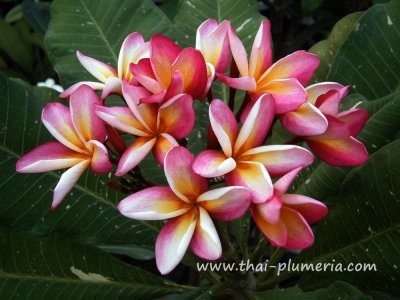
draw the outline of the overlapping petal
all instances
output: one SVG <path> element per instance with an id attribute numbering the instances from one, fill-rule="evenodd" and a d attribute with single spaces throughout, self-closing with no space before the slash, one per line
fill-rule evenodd
<path id="1" fill-rule="evenodd" d="M 79 51 L 77 51 L 76 54 L 82 66 L 91 74 L 101 82 L 105 83 L 109 77 L 113 76 L 114 77 L 118 77 L 117 71 L 115 69 L 108 65 L 98 60 L 85 55 Z"/>
<path id="2" fill-rule="evenodd" d="M 164 164 L 166 177 L 171 188 L 179 198 L 187 202 L 194 202 L 197 198 L 200 195 L 207 190 L 207 181 L 193 171 L 192 166 L 195 157 L 184 147 L 179 146 L 170 150 L 166 155 Z"/>
<path id="3" fill-rule="evenodd" d="M 300 213 L 304 217 L 308 224 L 312 224 L 320 220 L 327 215 L 328 211 L 327 207 L 322 203 L 316 200 L 309 197 L 303 195 L 289 194 L 281 195 L 281 199 L 285 206 L 293 209 Z"/>
<path id="4" fill-rule="evenodd" d="M 199 206 L 198 211 L 197 222 L 196 226 L 191 242 L 191 248 L 194 253 L 198 256 L 204 259 L 211 260 L 215 260 L 221 257 L 222 253 L 222 248 L 220 240 L 217 232 L 212 220 L 206 210 Z"/>
<path id="5" fill-rule="evenodd" d="M 106 134 L 105 126 L 103 121 L 97 116 L 95 108 L 97 105 L 101 105 L 101 101 L 97 97 L 96 93 L 89 87 L 85 85 L 83 85 L 76 90 L 70 97 L 70 110 L 73 124 L 76 131 L 82 141 L 86 142 L 90 140 L 97 140 L 101 142 L 105 140 Z"/>
<path id="6" fill-rule="evenodd" d="M 175 138 L 168 134 L 164 133 L 162 133 L 162 134 L 158 136 L 157 141 L 152 150 L 152 152 L 158 164 L 162 167 L 164 166 L 165 157 L 169 150 L 170 150 L 174 147 L 179 146 L 178 142 L 175 139 Z"/>
<path id="7" fill-rule="evenodd" d="M 236 161 L 231 157 L 226 157 L 225 154 L 220 151 L 212 150 L 205 150 L 198 155 L 195 159 L 193 163 L 193 170 L 198 174 L 204 177 L 209 178 L 225 175 L 236 168 Z"/>
<path id="8" fill-rule="evenodd" d="M 260 203 L 265 201 L 271 197 L 273 193 L 273 189 L 272 182 L 270 176 L 265 168 L 261 163 L 255 162 L 244 162 L 240 161 L 242 162 L 237 162 L 237 166 L 234 170 L 229 173 L 225 175 L 226 183 L 231 186 L 242 186 L 247 188 L 251 191 L 252 195 L 252 201 L 255 203 Z"/>
<path id="9" fill-rule="evenodd" d="M 369 115 L 367 110 L 361 109 L 351 109 L 339 113 L 337 116 L 338 120 L 347 124 L 348 127 L 350 132 L 350 135 L 354 137 L 357 136 L 360 131 L 364 126 L 368 120 Z"/>
<path id="10" fill-rule="evenodd" d="M 245 213 L 249 206 L 251 202 L 251 194 L 248 189 L 243 187 L 233 186 L 231 187 L 225 187 L 212 190 L 206 192 L 201 195 L 197 198 L 197 203 L 202 207 L 214 218 L 218 220 L 228 221 L 236 219 L 241 217 Z"/>
<path id="11" fill-rule="evenodd" d="M 271 45 L 270 20 L 264 20 L 261 24 L 255 37 L 251 52 L 249 64 L 249 74 L 256 78 L 260 78 L 268 69 L 271 65 L 272 61 L 272 49 Z"/>
<path id="12" fill-rule="evenodd" d="M 294 249 L 304 249 L 309 247 L 313 244 L 314 240 L 314 236 L 312 231 L 310 227 L 304 217 L 298 212 L 290 208 L 286 207 L 282 207 L 281 212 L 281 219 L 285 226 L 287 230 L 287 240 L 285 244 L 285 248 Z"/>
<path id="13" fill-rule="evenodd" d="M 347 87 L 335 82 L 323 82 L 315 84 L 314 84 L 307 87 L 306 90 L 308 97 L 308 102 L 315 105 L 316 101 L 317 101 L 318 97 L 330 91 L 331 90 L 335 90 L 339 91 L 341 100 L 343 98 L 344 98 L 347 93 Z"/>
<path id="14" fill-rule="evenodd" d="M 92 152 L 91 165 L 91 170 L 95 173 L 106 173 L 110 172 L 112 168 L 112 164 L 109 160 L 108 152 L 106 147 L 103 144 L 96 140 L 91 140 L 87 142 L 86 147 Z"/>

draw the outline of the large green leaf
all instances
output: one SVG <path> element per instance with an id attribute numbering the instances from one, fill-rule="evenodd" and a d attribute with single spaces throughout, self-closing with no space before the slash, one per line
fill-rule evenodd
<path id="1" fill-rule="evenodd" d="M 156 33 L 171 34 L 171 24 L 169 20 L 154 4 L 151 0 L 57 0 L 52 3 L 52 18 L 45 38 L 47 52 L 62 82 L 65 87 L 82 80 L 91 80 L 91 75 L 86 72 L 80 64 L 75 55 L 77 49 L 88 55 L 116 67 L 119 50 L 122 43 L 126 36 L 132 32 L 140 32 L 147 38 Z"/>
<path id="2" fill-rule="evenodd" d="M 155 231 L 151 224 L 135 221 L 124 217 L 115 209 L 115 205 L 123 196 L 107 187 L 108 176 L 95 176 L 87 172 L 55 212 L 50 211 L 53 187 L 60 177 L 60 172 L 52 172 L 40 174 L 20 174 L 15 171 L 15 163 L 19 157 L 39 144 L 49 140 L 50 136 L 40 121 L 42 102 L 38 100 L 37 95 L 44 97 L 46 93 L 40 92 L 19 81 L 8 79 L 0 73 L 0 192 L 1 196 L 0 205 L 0 223 L 12 226 L 39 234 L 44 234 L 55 231 L 61 232 L 90 243 L 103 244 L 131 244 L 152 247 L 154 241 Z"/>
<path id="3" fill-rule="evenodd" d="M 328 75 L 328 79 L 339 82 L 343 84 L 350 84 L 354 91 L 365 96 L 370 99 L 375 99 L 389 94 L 399 88 L 400 82 L 400 16 L 400 1 L 393 0 L 387 4 L 381 4 L 373 6 L 361 16 L 350 34 L 337 53 L 333 64 Z"/>
<path id="4" fill-rule="evenodd" d="M 354 284 L 355 286 L 369 290 L 374 289 L 399 295 L 400 291 L 398 283 L 400 262 L 400 163 L 400 140 L 396 140 L 375 153 L 367 163 L 349 173 L 342 185 L 340 195 L 332 200 L 329 216 L 318 225 L 315 230 L 316 241 L 311 250 L 306 250 L 297 258 L 297 262 L 318 263 L 316 262 L 343 263 L 343 269 L 350 263 L 376 263 L 376 271 L 311 273 L 302 279 L 302 286 L 308 288 L 321 285 L 325 279 L 339 278 Z"/>
<path id="5" fill-rule="evenodd" d="M 183 290 L 160 278 L 136 267 L 130 266 L 103 252 L 94 247 L 73 242 L 60 235 L 54 235 L 47 237 L 28 237 L 15 233 L 4 227 L 0 227 L 0 293 L 2 299 L 65 299 L 69 298 L 80 299 L 137 299 L 142 298 L 153 299 L 170 294 L 181 293 Z"/>
<path id="6" fill-rule="evenodd" d="M 175 22 L 178 42 L 184 46 L 189 46 L 193 47 L 195 45 L 196 31 L 199 25 L 208 19 L 215 19 L 219 22 L 225 20 L 229 20 L 248 50 L 253 41 L 255 35 L 263 18 L 258 11 L 258 3 L 254 0 L 188 0 L 186 1 L 181 1 L 175 18 Z"/>

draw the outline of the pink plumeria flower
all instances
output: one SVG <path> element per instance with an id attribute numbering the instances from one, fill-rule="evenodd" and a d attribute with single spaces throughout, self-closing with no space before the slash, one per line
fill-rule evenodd
<path id="1" fill-rule="evenodd" d="M 217 73 L 217 77 L 226 84 L 231 87 L 248 91 L 254 101 L 262 94 L 267 93 L 271 94 L 275 102 L 275 106 L 276 114 L 280 114 L 294 110 L 306 101 L 307 96 L 304 87 L 310 80 L 319 64 L 319 57 L 305 51 L 297 51 L 283 58 L 272 64 L 272 55 L 270 29 L 270 22 L 266 20 L 262 22 L 255 38 L 249 61 L 244 46 L 231 27 L 228 33 L 231 50 L 233 58 L 238 68 L 240 76 L 239 78 L 231 78 L 221 73 Z"/>
<path id="2" fill-rule="evenodd" d="M 253 202 L 259 203 L 272 196 L 273 190 L 271 176 L 280 176 L 300 166 L 307 166 L 313 162 L 313 155 L 307 150 L 298 146 L 286 145 L 280 145 L 262 146 L 274 118 L 274 102 L 270 94 L 265 94 L 257 100 L 240 130 L 232 112 L 222 100 L 213 100 L 210 106 L 209 112 L 211 127 L 223 151 L 213 150 L 206 150 L 199 154 L 193 165 L 194 171 L 200 175 L 208 178 L 225 175 L 225 179 L 228 185 L 249 187 L 253 195 Z"/>
<path id="3" fill-rule="evenodd" d="M 304 249 L 310 247 L 314 241 L 314 236 L 309 224 L 313 224 L 323 218 L 328 212 L 327 207 L 322 203 L 316 200 L 306 196 L 286 193 L 292 182 L 295 178 L 302 168 L 297 168 L 280 178 L 274 185 L 274 192 L 272 197 L 263 203 L 251 203 L 251 212 L 254 220 L 257 226 L 266 238 L 270 241 L 272 245 L 292 249 Z"/>
<path id="4" fill-rule="evenodd" d="M 131 64 L 130 69 L 136 80 L 153 95 L 141 98 L 139 102 L 148 103 L 156 102 L 160 103 L 178 94 L 186 93 L 191 95 L 194 99 L 199 98 L 203 95 L 207 82 L 207 73 L 205 61 L 200 51 L 192 48 L 186 48 L 182 50 L 171 40 L 163 35 L 157 34 L 152 37 L 150 41 L 150 58 L 140 60 L 137 64 Z"/>
<path id="5" fill-rule="evenodd" d="M 224 21 L 220 24 L 214 19 L 208 19 L 199 26 L 196 35 L 196 49 L 200 50 L 205 60 L 207 67 L 207 74 L 208 78 L 207 85 L 204 95 L 208 92 L 215 77 L 215 72 L 224 73 L 228 67 L 230 62 L 230 54 L 229 41 L 227 33 L 230 26 L 228 21 Z"/>
<path id="6" fill-rule="evenodd" d="M 307 96 L 307 102 L 303 104 L 295 110 L 281 115 L 280 120 L 283 127 L 291 133 L 300 136 L 309 136 L 322 134 L 328 129 L 328 121 L 324 114 L 331 112 L 324 109 L 326 105 L 325 103 L 319 110 L 320 102 L 319 100 L 317 104 L 317 99 L 321 96 L 332 90 L 337 91 L 337 97 L 332 98 L 331 101 L 335 101 L 335 105 L 339 105 L 338 101 L 346 96 L 348 92 L 348 87 L 334 82 L 325 82 L 312 85 L 306 88 Z M 332 113 L 337 114 L 337 109 Z"/>
<path id="7" fill-rule="evenodd" d="M 44 125 L 57 141 L 45 143 L 32 150 L 17 161 L 16 168 L 18 172 L 25 173 L 37 173 L 69 168 L 66 172 L 64 172 L 54 190 L 52 209 L 56 208 L 75 184 L 83 172 L 90 166 L 92 171 L 96 173 L 106 173 L 111 171 L 112 165 L 109 161 L 106 147 L 102 144 L 106 138 L 106 132 L 104 122 L 95 115 L 95 105 L 100 105 L 101 103 L 92 89 L 86 85 L 82 85 L 70 95 L 70 108 L 64 105 L 56 102 L 50 103 L 45 106 L 42 113 L 42 121 Z"/>
<path id="8" fill-rule="evenodd" d="M 327 129 L 323 134 L 308 136 L 304 138 L 311 149 L 321 160 L 333 166 L 355 166 L 366 162 L 369 158 L 368 153 L 363 143 L 362 143 L 355 138 L 359 132 L 364 126 L 368 119 L 368 112 L 363 109 L 350 109 L 339 113 L 339 105 L 341 101 L 347 94 L 347 88 L 335 83 L 319 83 L 308 88 L 309 99 L 309 103 L 314 103 L 315 107 L 324 114 L 328 122 Z"/>
<path id="9" fill-rule="evenodd" d="M 141 59 L 149 57 L 149 45 L 144 41 L 143 37 L 140 33 L 134 32 L 126 37 L 121 47 L 118 59 L 118 70 L 102 62 L 87 56 L 78 51 L 76 53 L 79 60 L 83 67 L 100 82 L 84 81 L 73 85 L 62 93 L 59 97 L 67 97 L 80 86 L 84 84 L 89 86 L 96 90 L 103 90 L 102 95 L 102 99 L 105 99 L 111 93 L 121 94 L 121 87 L 122 81 L 126 81 L 130 83 L 135 83 L 134 78 L 129 69 L 129 65 L 132 63 L 136 63 Z"/>
<path id="10" fill-rule="evenodd" d="M 221 243 L 211 217 L 218 220 L 228 221 L 241 217 L 249 207 L 251 195 L 245 187 L 225 187 L 207 191 L 207 181 L 192 171 L 193 156 L 186 148 L 178 146 L 169 151 L 165 159 L 165 172 L 169 186 L 159 186 L 147 188 L 124 199 L 118 205 L 119 211 L 127 217 L 140 220 L 159 220 L 170 219 L 164 226 L 157 237 L 155 249 L 157 267 L 162 274 L 166 274 L 173 270 L 182 259 L 189 245 L 194 253 L 200 257 L 209 260 L 216 260 L 222 255 Z"/>
<path id="11" fill-rule="evenodd" d="M 177 95 L 160 105 L 156 103 L 145 103 L 136 105 L 140 97 L 146 97 L 151 96 L 149 92 L 142 88 L 130 85 L 124 82 L 122 88 L 123 95 L 128 107 L 112 107 L 98 106 L 96 111 L 98 116 L 110 125 L 124 132 L 132 134 L 137 137 L 121 156 L 116 173 L 117 176 L 122 176 L 138 165 L 151 150 L 158 163 L 163 166 L 164 158 L 167 152 L 173 147 L 178 146 L 177 139 L 185 138 L 192 131 L 195 121 L 195 113 L 193 107 L 193 100 L 191 96 L 187 94 L 183 94 Z"/>

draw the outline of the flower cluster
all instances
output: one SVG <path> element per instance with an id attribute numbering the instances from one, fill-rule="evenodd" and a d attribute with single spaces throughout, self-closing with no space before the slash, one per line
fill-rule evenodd
<path id="1" fill-rule="evenodd" d="M 154 35 L 147 43 L 140 33 L 132 33 L 123 41 L 118 60 L 118 70 L 78 51 L 77 56 L 84 68 L 100 82 L 82 81 L 68 88 L 59 96 L 69 99 L 69 107 L 57 102 L 46 104 L 42 114 L 42 122 L 57 141 L 39 146 L 18 160 L 16 171 L 26 173 L 44 172 L 68 168 L 62 175 L 54 191 L 52 209 L 56 208 L 88 167 L 95 173 L 109 173 L 116 164 L 115 176 L 129 175 L 150 152 L 165 173 L 169 186 L 147 186 L 122 200 L 118 205 L 118 210 L 127 217 L 140 220 L 168 220 L 159 234 L 156 243 L 156 262 L 161 273 L 166 274 L 177 266 L 189 246 L 197 256 L 210 260 L 218 259 L 222 254 L 222 246 L 213 220 L 229 221 L 239 218 L 248 210 L 262 233 L 273 245 L 293 249 L 303 249 L 313 245 L 314 238 L 310 225 L 327 215 L 327 208 L 323 203 L 306 196 L 288 193 L 293 181 L 301 170 L 313 163 L 315 154 L 323 161 L 334 166 L 355 166 L 367 161 L 368 154 L 363 144 L 355 138 L 368 119 L 368 113 L 360 108 L 339 112 L 340 101 L 347 95 L 348 87 L 335 82 L 324 82 L 307 86 L 319 64 L 318 57 L 305 51 L 297 51 L 273 63 L 269 20 L 263 21 L 257 33 L 249 58 L 243 45 L 228 21 L 207 20 L 197 29 L 196 48 L 182 48 L 163 35 Z M 195 157 L 185 148 L 186 138 L 193 129 L 196 118 L 193 101 L 206 99 L 209 103 L 209 115 L 208 148 Z M 235 116 L 234 111 L 234 93 L 227 105 L 226 101 L 212 98 L 213 83 L 217 80 L 229 86 L 232 93 L 237 89 L 247 91 Z M 310 150 L 298 145 L 268 145 L 268 136 L 274 123 L 278 120 L 287 131 L 295 136 L 294 141 L 307 144 Z M 110 94 L 120 95 L 126 106 L 107 106 L 107 99 Z M 122 135 L 134 136 L 133 142 L 126 147 Z M 217 181 L 226 183 L 217 188 L 209 189 L 209 183 Z M 120 155 L 115 159 L 109 159 L 110 150 Z M 96 90 L 101 90 L 101 100 L 97 97 Z"/>

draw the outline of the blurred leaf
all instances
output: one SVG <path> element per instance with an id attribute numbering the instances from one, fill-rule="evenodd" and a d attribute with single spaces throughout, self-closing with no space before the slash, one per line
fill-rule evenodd
<path id="1" fill-rule="evenodd" d="M 2 196 L 0 202 L 0 224 L 4 224 L 40 235 L 57 231 L 73 237 L 75 239 L 95 244 L 134 244 L 141 247 L 153 248 L 156 230 L 152 224 L 133 220 L 123 217 L 116 209 L 114 205 L 124 197 L 107 186 L 108 176 L 93 175 L 89 172 L 85 173 L 71 193 L 67 195 L 60 207 L 54 212 L 50 211 L 50 206 L 55 183 L 59 180 L 61 172 L 51 172 L 39 174 L 20 174 L 15 171 L 15 163 L 19 157 L 43 142 L 50 140 L 50 136 L 40 121 L 40 116 L 43 104 L 54 99 L 54 93 L 48 93 L 49 98 L 44 101 L 46 88 L 33 88 L 21 81 L 11 80 L 0 74 L 0 165 L 1 169 L 0 178 L 0 192 Z"/>
<path id="2" fill-rule="evenodd" d="M 325 0 L 301 0 L 301 6 L 303 11 L 307 13 L 311 12 L 319 8 L 324 1 Z"/>
<path id="3" fill-rule="evenodd" d="M 346 16 L 336 23 L 327 39 L 319 42 L 312 46 L 308 51 L 319 56 L 321 61 L 319 66 L 317 70 L 314 75 L 313 80 L 317 82 L 326 80 L 331 67 L 334 62 L 337 52 L 346 40 L 350 33 L 356 25 L 358 20 L 362 16 L 363 12 L 356 12 Z"/>
<path id="4" fill-rule="evenodd" d="M 363 95 L 369 99 L 375 99 L 390 94 L 399 87 L 400 83 L 400 16 L 400 1 L 396 0 L 392 0 L 387 4 L 376 5 L 367 10 L 360 18 L 352 31 L 337 53 L 333 64 L 328 76 L 328 80 L 335 81 L 345 84 L 350 84 L 355 92 Z"/>
<path id="5" fill-rule="evenodd" d="M 136 245 L 128 244 L 126 245 L 97 245 L 97 247 L 106 252 L 116 254 L 126 255 L 135 259 L 140 260 L 148 260 L 153 259 L 155 256 L 155 252 L 144 248 L 138 247 Z"/>
<path id="6" fill-rule="evenodd" d="M 255 294 L 256 298 L 260 300 L 284 300 L 288 299 L 295 300 L 318 300 L 322 299 L 327 300 L 335 300 L 339 299 L 348 300 L 372 300 L 371 297 L 366 295 L 359 290 L 349 284 L 345 282 L 340 281 L 336 281 L 330 285 L 326 288 L 316 289 L 318 290 L 304 292 L 298 287 L 292 287 L 284 289 L 273 289 L 258 293 Z"/>
<path id="7" fill-rule="evenodd" d="M 8 59 L 11 60 L 11 64 L 16 65 L 26 72 L 30 71 L 32 67 L 32 56 L 28 54 L 30 54 L 30 50 L 27 46 L 25 42 L 20 36 L 17 30 L 14 29 L 11 25 L 4 21 L 5 20 L 0 19 L 0 53 L 4 59 Z"/>
<path id="8" fill-rule="evenodd" d="M 2 299 L 37 299 L 41 298 L 54 299 L 65 299 L 74 295 L 73 299 L 127 299 L 140 298 L 153 299 L 170 294 L 182 293 L 182 291 L 164 279 L 151 274 L 139 268 L 122 263 L 113 257 L 91 246 L 87 246 L 71 241 L 60 235 L 54 235 L 47 237 L 27 237 L 15 233 L 3 227 L 0 227 L 0 245 L 1 249 L 0 258 L 0 282 Z"/>
<path id="9" fill-rule="evenodd" d="M 316 241 L 311 251 L 305 250 L 296 259 L 296 263 L 305 262 L 315 264 L 319 262 L 333 263 L 337 266 L 341 262 L 344 272 L 328 272 L 308 273 L 301 279 L 299 285 L 304 288 L 311 289 L 323 285 L 326 280 L 340 279 L 349 282 L 362 289 L 383 291 L 395 295 L 399 295 L 400 289 L 398 284 L 400 260 L 400 213 L 400 158 L 398 154 L 400 150 L 400 140 L 396 140 L 373 154 L 368 162 L 361 166 L 352 170 L 342 182 L 340 194 L 332 200 L 329 215 L 315 227 Z M 352 272 L 344 270 L 349 263 L 365 263 L 376 264 L 376 271 L 368 271 Z"/>
<path id="10" fill-rule="evenodd" d="M 8 23 L 12 23 L 22 18 L 23 15 L 22 10 L 22 6 L 23 5 L 19 4 L 15 6 L 6 14 L 5 19 L 5 21 Z"/>
<path id="11" fill-rule="evenodd" d="M 81 66 L 75 54 L 78 49 L 89 56 L 116 67 L 118 55 L 121 45 L 126 36 L 135 31 L 140 32 L 148 39 L 152 34 L 159 33 L 171 35 L 171 23 L 161 10 L 157 8 L 151 0 L 106 0 L 92 1 L 70 0 L 55 0 L 52 4 L 51 12 L 52 16 L 45 39 L 45 43 L 48 55 L 61 80 L 63 86 L 67 87 L 79 81 L 86 80 L 92 80 L 92 76 Z"/>
<path id="12" fill-rule="evenodd" d="M 46 2 L 41 2 L 30 0 L 24 0 L 22 3 L 22 11 L 25 17 L 29 23 L 36 32 L 44 34 L 46 32 L 50 19 L 50 3 Z"/>
<path id="13" fill-rule="evenodd" d="M 171 20 L 173 20 L 176 14 L 178 5 L 179 4 L 179 0 L 164 0 L 159 7 L 169 18 Z"/>

